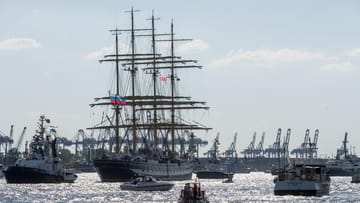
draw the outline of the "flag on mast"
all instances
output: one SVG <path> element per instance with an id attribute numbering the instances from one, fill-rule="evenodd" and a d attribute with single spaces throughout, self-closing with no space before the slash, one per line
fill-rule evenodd
<path id="1" fill-rule="evenodd" d="M 167 81 L 167 76 L 160 76 L 160 81 Z"/>
<path id="2" fill-rule="evenodd" d="M 114 96 L 110 96 L 110 98 L 111 104 L 124 105 L 128 104 L 127 103 L 126 99 L 123 97 L 121 97 L 117 95 L 112 95 Z"/>

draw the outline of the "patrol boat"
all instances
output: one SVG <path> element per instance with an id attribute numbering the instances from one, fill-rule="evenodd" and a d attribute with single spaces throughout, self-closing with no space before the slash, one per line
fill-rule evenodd
<path id="1" fill-rule="evenodd" d="M 3 171 L 7 183 L 73 183 L 77 179 L 77 175 L 73 173 L 66 171 L 63 164 L 61 160 L 57 155 L 56 144 L 56 131 L 52 127 L 50 130 L 50 120 L 43 115 L 41 115 L 38 124 L 39 128 L 33 138 L 30 144 L 30 148 L 29 153 L 26 154 L 24 158 L 21 158 L 16 161 L 14 165 L 8 166 Z"/>

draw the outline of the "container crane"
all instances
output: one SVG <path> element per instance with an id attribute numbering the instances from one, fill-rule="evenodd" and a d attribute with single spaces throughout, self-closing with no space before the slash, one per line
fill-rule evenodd
<path id="1" fill-rule="evenodd" d="M 336 159 L 340 159 L 344 158 L 347 159 L 349 158 L 347 146 L 348 141 L 347 136 L 348 138 L 348 134 L 346 131 L 344 138 L 343 142 L 342 140 L 342 145 L 340 149 L 337 149 L 337 152 Z"/>
<path id="2" fill-rule="evenodd" d="M 9 135 L 11 140 L 13 140 L 13 131 L 14 125 L 11 125 L 10 134 Z M 12 145 L 13 142 L 10 142 L 9 145 L 9 149 L 11 149 Z"/>
<path id="3" fill-rule="evenodd" d="M 18 153 L 19 149 L 20 145 L 21 145 L 27 128 L 28 127 L 24 127 L 22 132 L 16 145 L 16 150 Z"/>
<path id="4" fill-rule="evenodd" d="M 315 158 L 316 160 L 317 156 L 317 150 L 318 150 L 317 146 L 319 131 L 317 128 L 315 131 L 314 139 L 313 137 L 313 141 L 312 143 L 309 137 L 309 151 L 310 159 Z"/>
<path id="5" fill-rule="evenodd" d="M 312 150 L 311 147 L 315 147 L 314 149 L 316 148 L 319 130 L 315 131 L 315 134 L 313 144 L 311 142 L 310 134 L 310 130 L 308 129 L 306 129 L 304 140 L 302 144 L 297 148 L 292 150 L 291 153 L 296 155 L 296 158 L 306 158 L 304 159 L 312 158 L 313 156 Z"/>
<path id="6" fill-rule="evenodd" d="M 290 128 L 288 129 L 287 130 L 286 136 L 283 142 L 283 147 L 282 145 L 283 150 L 282 154 L 286 155 L 285 154 L 288 149 L 291 132 L 291 129 Z"/>
<path id="7" fill-rule="evenodd" d="M 255 143 L 256 139 L 256 134 L 258 133 L 254 132 L 252 140 L 247 148 L 248 149 L 246 149 L 242 152 L 245 156 L 245 158 L 254 158 Z"/>
<path id="8" fill-rule="evenodd" d="M 267 153 L 269 159 L 270 158 L 279 158 L 280 154 L 279 152 L 280 148 L 281 132 L 281 128 L 279 128 L 277 132 L 276 140 L 275 141 L 272 146 L 270 144 L 269 148 L 265 149 L 265 151 L 263 152 Z"/>
<path id="9" fill-rule="evenodd" d="M 225 157 L 230 158 L 237 158 L 236 146 L 237 136 L 237 134 L 238 136 L 237 131 L 234 136 L 233 141 L 230 146 L 229 149 L 224 152 Z"/>
<path id="10" fill-rule="evenodd" d="M 254 152 L 256 157 L 258 157 L 262 156 L 264 152 L 263 145 L 265 136 L 265 132 L 263 132 L 261 138 L 261 140 L 258 144 Z"/>

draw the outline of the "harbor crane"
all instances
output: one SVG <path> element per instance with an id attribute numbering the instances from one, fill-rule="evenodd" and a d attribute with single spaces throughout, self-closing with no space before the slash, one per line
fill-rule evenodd
<path id="1" fill-rule="evenodd" d="M 254 151 L 255 157 L 259 157 L 263 156 L 264 151 L 263 146 L 265 136 L 265 132 L 263 132 L 261 138 L 261 140 L 258 144 L 255 150 Z"/>
<path id="2" fill-rule="evenodd" d="M 280 148 L 281 134 L 281 128 L 279 128 L 277 132 L 277 134 L 275 142 L 274 141 L 273 145 L 270 145 L 268 149 L 267 147 L 264 151 L 265 154 L 267 154 L 268 158 L 280 158 L 280 150 L 279 152 Z"/>
<path id="3" fill-rule="evenodd" d="M 238 136 L 237 131 L 234 136 L 233 141 L 230 146 L 229 149 L 227 149 L 224 153 L 225 157 L 228 158 L 237 158 L 236 146 L 237 136 L 237 134 Z"/>
<path id="4" fill-rule="evenodd" d="M 289 129 L 291 128 L 287 129 L 286 137 L 284 139 L 281 152 L 280 152 L 282 156 L 286 157 L 286 154 L 288 150 L 290 138 L 291 133 L 291 129 Z"/>
<path id="5" fill-rule="evenodd" d="M 13 126 L 12 124 L 10 132 L 10 136 L 6 136 L 1 130 L 0 133 L 0 155 L 2 156 L 4 153 L 6 156 L 8 149 L 10 149 L 13 142 L 12 136 L 11 136 L 13 132 Z M 2 159 L 1 156 L 0 158 Z"/>
<path id="6" fill-rule="evenodd" d="M 247 148 L 248 149 L 245 149 L 242 153 L 244 154 L 245 158 L 253 158 L 255 157 L 255 153 L 254 152 L 255 148 L 256 134 L 258 133 L 254 132 L 252 140 Z"/>
<path id="7" fill-rule="evenodd" d="M 344 138 L 343 142 L 342 140 L 342 144 L 341 148 L 337 149 L 337 152 L 336 159 L 348 159 L 349 157 L 347 145 L 348 141 L 348 134 L 346 131 Z"/>
<path id="8" fill-rule="evenodd" d="M 296 158 L 306 159 L 310 159 L 317 158 L 317 150 L 318 150 L 317 146 L 319 131 L 318 129 L 315 130 L 315 134 L 312 143 L 311 141 L 310 134 L 310 130 L 306 128 L 304 140 L 300 147 L 296 148 L 291 151 L 291 154 L 295 154 Z"/>
<path id="9" fill-rule="evenodd" d="M 16 147 L 9 148 L 9 149 L 5 155 L 5 164 L 9 164 L 13 163 L 19 158 L 20 152 L 19 152 L 21 144 L 22 144 L 27 127 L 24 127 L 22 133 L 21 133 L 19 138 L 15 146 Z M 11 130 L 12 128 L 11 133 L 13 133 L 13 128 L 12 126 Z M 13 142 L 12 139 L 11 142 Z M 26 149 L 26 146 L 25 147 Z"/>
<path id="10" fill-rule="evenodd" d="M 28 127 L 24 127 L 22 132 L 16 145 L 16 150 L 18 153 L 19 149 L 20 145 L 21 145 L 27 128 Z"/>
<path id="11" fill-rule="evenodd" d="M 9 147 L 10 150 L 12 148 L 13 140 L 13 135 L 14 129 L 13 131 L 14 125 L 11 125 L 10 132 L 9 137 L 10 135 L 10 140 L 11 138 L 12 142 L 10 142 L 8 147 Z"/>
<path id="12" fill-rule="evenodd" d="M 311 159 L 315 158 L 316 160 L 317 156 L 317 150 L 318 150 L 317 146 L 319 131 L 317 128 L 315 131 L 314 139 L 313 137 L 313 141 L 312 143 L 309 137 L 309 158 Z"/>
<path id="13" fill-rule="evenodd" d="M 85 157 L 86 157 L 86 159 L 90 160 L 91 153 L 91 149 L 94 149 L 94 147 L 97 141 L 91 136 L 89 137 L 86 135 L 83 129 L 79 129 L 78 132 L 75 137 L 75 155 L 78 156 L 79 156 L 79 152 L 78 145 L 82 144 L 82 151 L 81 149 L 82 155 L 80 156 Z"/>

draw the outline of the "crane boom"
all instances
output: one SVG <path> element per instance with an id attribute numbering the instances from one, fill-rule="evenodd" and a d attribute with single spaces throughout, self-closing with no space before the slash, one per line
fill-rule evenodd
<path id="1" fill-rule="evenodd" d="M 10 134 L 9 133 L 10 139 L 11 140 L 13 140 L 13 131 L 14 125 L 11 125 Z M 9 147 L 11 150 L 12 144 L 12 142 L 9 143 Z"/>
<path id="2" fill-rule="evenodd" d="M 23 140 L 27 127 L 24 127 L 22 132 L 16 145 L 16 150 L 19 151 L 19 148 Z"/>

